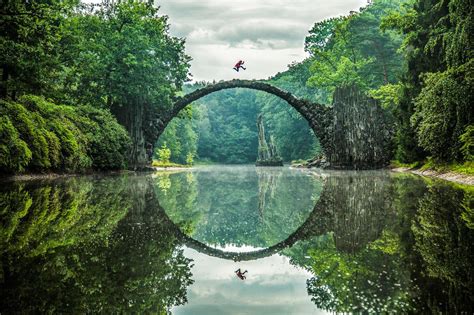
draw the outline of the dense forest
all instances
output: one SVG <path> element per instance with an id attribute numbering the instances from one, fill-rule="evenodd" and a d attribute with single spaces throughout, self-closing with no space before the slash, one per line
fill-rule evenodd
<path id="1" fill-rule="evenodd" d="M 23 172 L 70 172 L 130 168 L 150 162 L 152 158 L 185 164 L 201 161 L 215 163 L 254 163 L 257 155 L 257 115 L 262 114 L 268 130 L 275 138 L 278 150 L 285 161 L 310 158 L 322 152 L 319 143 L 303 118 L 283 101 L 269 94 L 242 89 L 220 91 L 196 101 L 169 124 L 162 136 L 158 138 L 162 118 L 170 109 L 175 98 L 213 82 L 187 83 L 191 58 L 184 53 L 185 40 L 169 35 L 169 21 L 156 7 L 139 1 L 128 1 L 115 4 L 83 4 L 75 0 L 63 1 L 53 0 L 23 1 L 9 0 L 0 9 L 1 80 L 0 85 L 0 172 L 8 174 Z M 306 60 L 288 65 L 288 70 L 268 78 L 266 82 L 324 106 L 331 106 L 333 93 L 338 86 L 354 85 L 375 99 L 394 119 L 393 160 L 403 163 L 422 162 L 459 164 L 470 171 L 474 154 L 473 97 L 473 7 L 469 0 L 375 0 L 369 5 L 347 15 L 316 22 L 305 39 Z"/>

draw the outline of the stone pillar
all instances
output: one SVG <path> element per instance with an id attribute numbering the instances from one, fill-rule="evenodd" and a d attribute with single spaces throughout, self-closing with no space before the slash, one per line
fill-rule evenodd
<path id="1" fill-rule="evenodd" d="M 368 97 L 354 86 L 339 88 L 335 91 L 333 105 L 333 119 L 328 129 L 329 145 L 324 150 L 331 169 L 372 169 L 381 168 L 386 166 L 390 163 L 392 136 L 393 138 L 394 126 L 390 114 L 379 106 L 377 101 Z"/>

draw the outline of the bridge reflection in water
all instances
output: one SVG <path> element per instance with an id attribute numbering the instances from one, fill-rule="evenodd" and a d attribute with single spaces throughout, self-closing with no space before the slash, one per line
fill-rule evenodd
<path id="1" fill-rule="evenodd" d="M 340 250 L 348 252 L 355 252 L 380 236 L 384 226 L 383 222 L 387 216 L 386 210 L 388 199 L 383 197 L 389 193 L 390 178 L 388 172 L 374 171 L 376 172 L 366 171 L 363 176 L 358 172 L 331 172 L 331 176 L 324 178 L 322 191 L 319 199 L 304 223 L 285 239 L 273 245 L 263 249 L 246 252 L 234 252 L 222 250 L 208 245 L 184 233 L 167 215 L 165 211 L 156 199 L 156 207 L 162 215 L 166 224 L 170 226 L 176 238 L 180 240 L 188 247 L 210 256 L 237 261 L 243 261 L 254 260 L 270 256 L 292 246 L 300 240 L 306 240 L 332 232 L 335 236 L 336 247 Z M 268 192 L 264 189 L 260 189 L 260 198 Z M 274 179 L 267 175 L 266 180 L 272 182 Z M 262 202 L 260 199 L 259 204 L 259 211 L 261 212 Z M 259 183 L 260 188 L 267 185 Z M 351 173 L 355 176 L 347 175 Z"/>

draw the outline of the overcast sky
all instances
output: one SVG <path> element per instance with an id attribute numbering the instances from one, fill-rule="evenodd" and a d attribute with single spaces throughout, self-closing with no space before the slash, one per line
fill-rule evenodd
<path id="1" fill-rule="evenodd" d="M 192 271 L 194 283 L 187 288 L 188 303 L 172 308 L 172 314 L 179 315 L 192 315 L 199 314 L 214 315 L 253 314 L 268 315 L 273 314 L 316 315 L 327 315 L 331 313 L 319 309 L 315 306 L 307 292 L 306 280 L 314 276 L 308 271 L 291 264 L 289 258 L 278 254 L 252 261 L 236 262 L 209 256 L 188 248 L 184 248 L 184 255 L 193 260 Z M 242 281 L 236 277 L 234 271 L 238 269 L 248 270 L 246 281 Z M 231 246 L 227 246 L 226 251 L 243 251 Z M 248 247 L 243 250 L 255 250 L 257 249 Z"/>
<path id="2" fill-rule="evenodd" d="M 304 39 L 315 22 L 331 17 L 347 14 L 352 10 L 356 10 L 366 4 L 366 0 L 237 0 L 230 1 L 219 0 L 157 0 L 156 2 L 161 8 L 161 13 L 168 15 L 171 35 L 186 38 L 186 52 L 193 58 L 190 70 L 194 80 L 204 80 L 208 81 L 234 78 L 253 79 L 265 79 L 280 71 L 284 71 L 291 62 L 303 60 L 306 56 L 304 49 Z M 232 67 L 240 59 L 244 60 L 247 67 L 246 71 L 235 72 Z"/>

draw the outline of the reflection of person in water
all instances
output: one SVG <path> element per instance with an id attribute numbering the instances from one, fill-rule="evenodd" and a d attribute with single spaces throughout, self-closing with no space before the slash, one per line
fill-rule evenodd
<path id="1" fill-rule="evenodd" d="M 242 280 L 246 279 L 246 276 L 243 275 L 249 271 L 245 270 L 242 274 L 240 267 L 239 269 L 235 271 L 236 275 Z"/>

